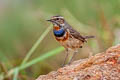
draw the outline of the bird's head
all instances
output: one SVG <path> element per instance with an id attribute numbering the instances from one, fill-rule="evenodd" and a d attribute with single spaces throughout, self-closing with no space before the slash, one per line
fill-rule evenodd
<path id="1" fill-rule="evenodd" d="M 46 20 L 50 22 L 55 26 L 63 27 L 64 25 L 64 21 L 65 21 L 63 17 L 61 16 L 53 16 L 50 18 L 52 19 Z"/>

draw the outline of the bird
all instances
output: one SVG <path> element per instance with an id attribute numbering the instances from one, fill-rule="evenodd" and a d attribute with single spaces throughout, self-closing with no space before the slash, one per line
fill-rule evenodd
<path id="1" fill-rule="evenodd" d="M 78 54 L 78 50 L 80 47 L 81 49 L 83 45 L 86 41 L 87 43 L 87 39 L 92 38 L 94 38 L 94 36 L 82 36 L 77 30 L 73 29 L 71 25 L 70 26 L 66 20 L 65 20 L 63 16 L 57 15 L 56 16 L 52 16 L 50 19 L 46 20 L 50 22 L 53 24 L 53 33 L 55 37 L 56 40 L 65 48 L 66 52 L 66 54 L 63 65 L 61 66 L 64 66 L 68 56 L 69 52 L 69 51 L 73 51 L 73 54 L 71 58 L 68 62 L 68 64 L 72 64 L 71 63 L 76 54 L 77 52 Z"/>

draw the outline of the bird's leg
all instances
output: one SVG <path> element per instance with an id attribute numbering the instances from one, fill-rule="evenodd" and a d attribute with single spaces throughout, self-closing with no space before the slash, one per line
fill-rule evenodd
<path id="1" fill-rule="evenodd" d="M 62 68 L 64 66 L 67 59 L 69 52 L 68 54 L 68 49 L 66 49 L 66 55 L 64 61 L 62 65 Z"/>
<path id="2" fill-rule="evenodd" d="M 78 53 L 77 49 L 76 52 L 75 50 L 71 58 L 68 63 L 68 65 L 71 64 L 72 61 L 76 54 L 77 53 Z"/>

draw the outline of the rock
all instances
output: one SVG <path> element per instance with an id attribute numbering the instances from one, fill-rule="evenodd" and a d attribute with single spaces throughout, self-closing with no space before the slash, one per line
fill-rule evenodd
<path id="1" fill-rule="evenodd" d="M 120 80 L 120 45 L 116 45 L 118 46 L 114 46 L 108 49 L 104 52 L 96 54 L 95 56 L 91 56 L 90 58 L 85 59 L 81 59 L 77 61 L 74 61 L 71 65 L 67 65 L 64 67 L 60 68 L 56 71 L 53 71 L 46 75 L 41 75 L 35 80 Z"/>

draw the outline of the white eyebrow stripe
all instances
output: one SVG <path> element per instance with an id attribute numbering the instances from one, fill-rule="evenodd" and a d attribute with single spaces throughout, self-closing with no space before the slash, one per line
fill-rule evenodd
<path id="1" fill-rule="evenodd" d="M 64 18 L 62 16 L 58 16 L 60 17 L 56 17 L 59 18 Z"/>
<path id="2" fill-rule="evenodd" d="M 61 16 L 55 16 L 52 18 L 64 18 Z"/>

